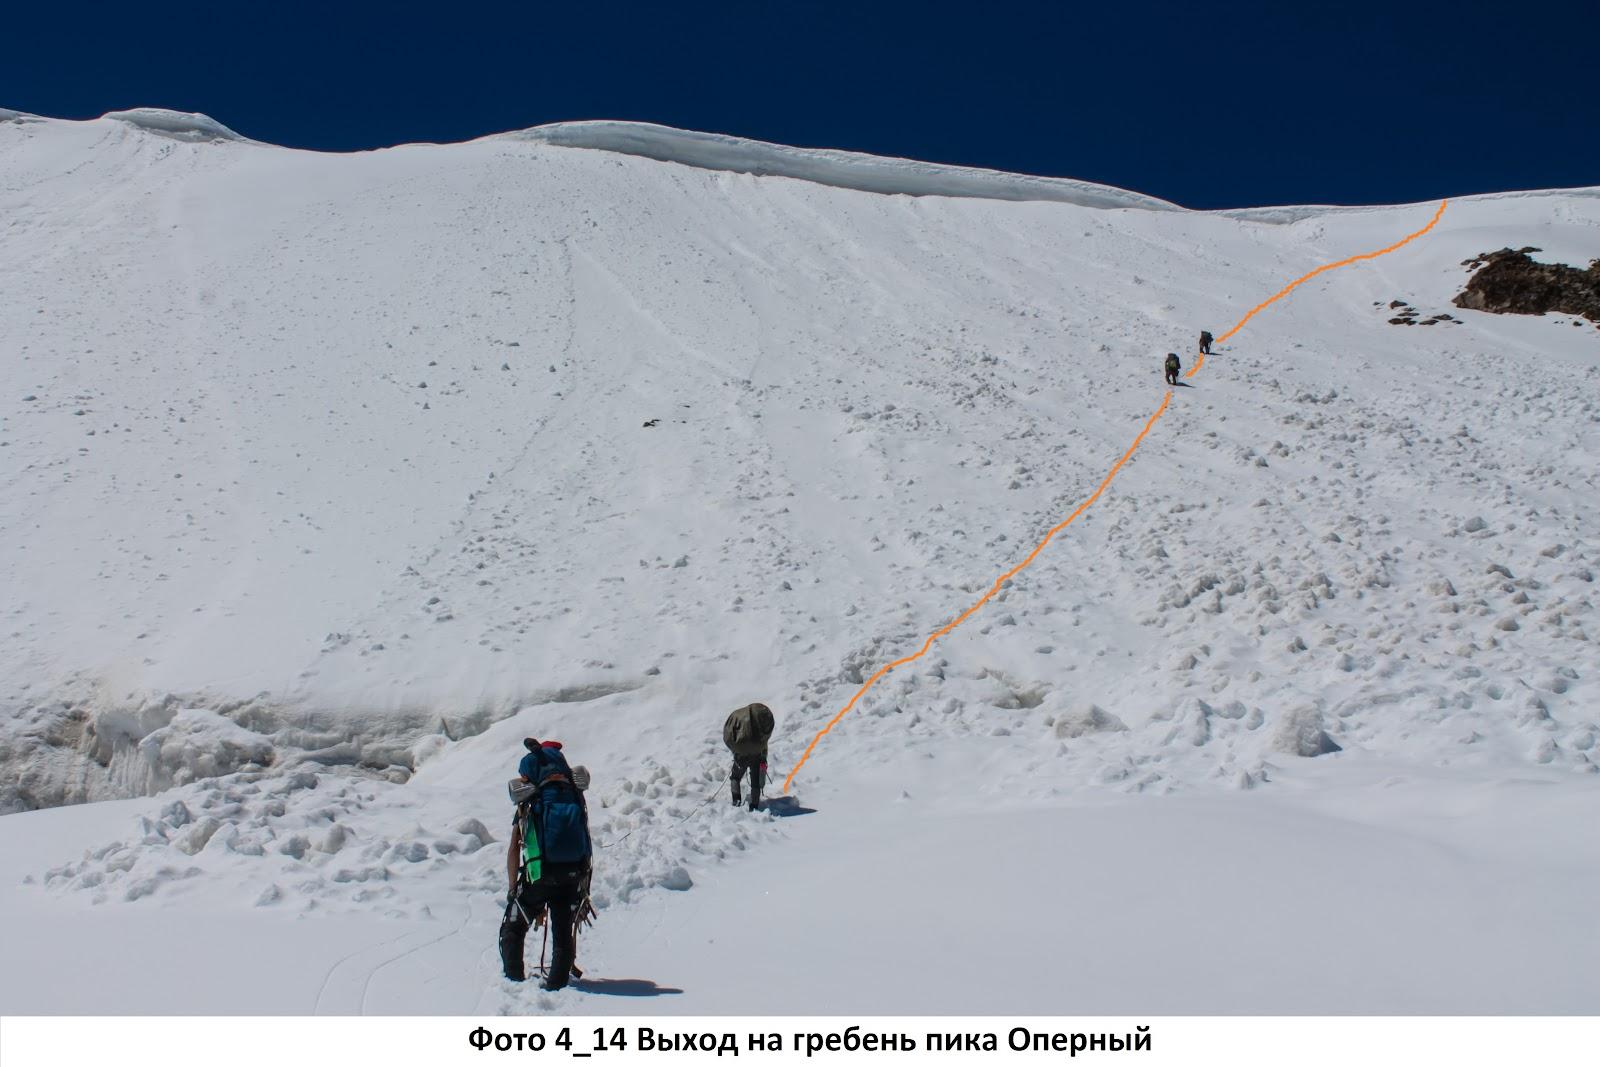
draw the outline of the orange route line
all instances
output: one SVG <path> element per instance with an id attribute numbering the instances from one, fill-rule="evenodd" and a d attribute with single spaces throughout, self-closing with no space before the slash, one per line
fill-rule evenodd
<path id="1" fill-rule="evenodd" d="M 818 744 L 877 682 L 892 671 L 924 656 L 936 641 L 949 633 L 980 609 L 1001 590 L 1005 583 L 1032 564 L 1057 535 L 1071 525 L 1097 501 L 1167 409 L 1173 395 L 1168 389 L 1157 409 L 1152 413 L 1127 449 L 1096 488 L 1067 518 L 1050 529 L 1026 557 L 996 579 L 990 589 L 975 603 L 947 624 L 928 636 L 918 651 L 883 665 L 861 686 L 845 705 L 814 737 L 784 782 L 783 793 L 788 794 L 795 777 L 811 757 Z M 1292 282 L 1274 295 L 1251 309 L 1238 323 L 1216 340 L 1218 344 L 1237 334 L 1251 318 L 1310 279 L 1337 268 L 1388 254 L 1429 232 L 1442 217 L 1448 201 L 1442 200 L 1432 219 L 1421 229 L 1380 250 L 1356 255 L 1318 267 Z M 1192 377 L 1203 365 L 1203 354 L 1197 354 L 1197 360 L 1185 377 Z"/>
<path id="2" fill-rule="evenodd" d="M 1304 283 L 1326 272 L 1358 262 L 1377 258 L 1395 251 L 1432 230 L 1442 216 L 1449 202 L 1445 199 L 1441 201 L 1434 215 L 1426 225 L 1393 244 L 1378 250 L 1351 256 L 1345 259 L 1318 267 L 1290 283 L 1274 295 L 1254 307 L 1229 330 L 1215 340 L 1219 345 L 1239 332 L 1255 315 L 1282 298 Z M 1195 362 L 1184 377 L 1193 377 L 1204 364 L 1204 353 L 1197 353 Z"/>
<path id="3" fill-rule="evenodd" d="M 926 654 L 936 640 L 946 635 L 985 605 L 1014 576 L 1033 563 L 1036 558 L 1060 532 L 1068 527 L 1095 502 L 1110 484 L 1120 469 L 1134 453 L 1170 403 L 1172 393 L 1169 389 L 1160 405 L 1147 421 L 1132 443 L 1095 490 L 1062 522 L 1051 528 L 1035 548 L 1020 562 L 997 578 L 989 590 L 975 603 L 946 625 L 929 636 L 917 652 L 886 664 L 870 677 L 843 708 L 816 735 L 786 779 L 783 791 L 787 793 L 794 778 L 821 740 L 854 706 L 861 697 L 881 678 L 898 667 L 914 661 Z"/>

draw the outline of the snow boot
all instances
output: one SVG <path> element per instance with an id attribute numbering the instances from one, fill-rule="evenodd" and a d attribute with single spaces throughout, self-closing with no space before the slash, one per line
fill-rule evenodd
<path id="1" fill-rule="evenodd" d="M 558 991 L 568 985 L 574 968 L 575 945 L 567 944 L 571 937 L 562 938 L 558 930 L 550 966 L 539 986 L 542 990 L 550 992 Z"/>

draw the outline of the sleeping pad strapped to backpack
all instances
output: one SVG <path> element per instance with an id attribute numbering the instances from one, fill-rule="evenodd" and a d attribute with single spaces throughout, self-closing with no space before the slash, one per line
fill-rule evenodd
<path id="1" fill-rule="evenodd" d="M 585 802 L 564 756 L 558 749 L 543 746 L 535 752 L 530 780 L 512 793 L 518 799 L 517 818 L 521 831 L 523 871 L 529 883 L 538 883 L 545 874 L 545 864 L 574 867 L 586 864 L 592 855 L 592 844 L 588 833 Z"/>

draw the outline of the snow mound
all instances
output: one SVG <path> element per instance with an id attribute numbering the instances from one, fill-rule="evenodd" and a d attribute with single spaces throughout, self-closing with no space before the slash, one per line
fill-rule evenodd
<path id="1" fill-rule="evenodd" d="M 103 118 L 122 122 L 150 132 L 190 142 L 213 141 L 228 141 L 247 142 L 246 138 L 206 115 L 198 113 L 186 113 L 157 108 L 137 108 L 128 110 L 107 112 Z"/>
<path id="2" fill-rule="evenodd" d="M 6 122 L 11 121 L 24 122 L 39 121 L 39 117 L 29 113 L 7 108 L 0 108 L 0 122 Z"/>
<path id="3" fill-rule="evenodd" d="M 1342 747 L 1330 737 L 1324 728 L 1324 720 L 1320 710 L 1311 706 L 1294 709 L 1282 721 L 1274 740 L 1275 747 L 1281 752 L 1305 758 L 1309 758 L 1341 751 Z"/>
<path id="4" fill-rule="evenodd" d="M 116 836 L 86 849 L 78 859 L 44 870 L 39 883 L 56 895 L 86 894 L 91 903 L 214 896 L 298 914 L 368 914 L 376 908 L 387 918 L 427 918 L 426 887 L 446 883 L 463 892 L 492 896 L 504 890 L 504 851 L 487 847 L 501 841 L 477 815 L 491 813 L 510 822 L 508 805 L 487 803 L 483 790 L 423 784 L 414 788 L 378 776 L 309 766 L 263 765 L 259 754 L 234 771 L 195 779 L 164 794 Z M 650 890 L 686 891 L 695 885 L 689 869 L 725 859 L 783 832 L 776 819 L 709 802 L 722 799 L 720 774 L 709 767 L 676 773 L 649 761 L 637 776 L 620 778 L 591 793 L 590 826 L 603 859 L 596 867 L 592 893 L 599 909 L 622 905 Z M 203 712 L 175 719 L 174 733 L 213 732 L 233 740 L 240 755 L 250 746 L 250 734 Z M 187 756 L 172 762 L 192 768 Z M 168 742 L 164 751 L 186 747 Z M 517 731 L 505 728 L 502 741 Z"/>
<path id="5" fill-rule="evenodd" d="M 835 187 L 882 194 L 974 198 L 1013 201 L 1051 201 L 1098 208 L 1131 208 L 1166 211 L 1183 210 L 1170 202 L 1109 186 L 1070 179 L 1042 177 L 826 149 L 798 148 L 719 134 L 689 131 L 645 123 L 614 121 L 583 121 L 551 124 L 496 136 L 502 139 L 618 153 L 711 170 L 792 178 Z"/>
<path id="6" fill-rule="evenodd" d="M 1059 717 L 1054 725 L 1055 737 L 1064 739 L 1081 737 L 1096 733 L 1121 732 L 1127 731 L 1127 727 L 1121 719 L 1098 706 L 1091 704 L 1086 707 L 1072 711 Z"/>

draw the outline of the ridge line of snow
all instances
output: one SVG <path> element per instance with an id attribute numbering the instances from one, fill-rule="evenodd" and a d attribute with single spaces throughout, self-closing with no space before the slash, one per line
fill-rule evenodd
<path id="1" fill-rule="evenodd" d="M 983 199 L 1019 202 L 1055 202 L 1102 209 L 1133 209 L 1209 214 L 1242 221 L 1280 225 L 1331 215 L 1406 208 L 1434 202 L 1438 197 L 1406 203 L 1357 205 L 1278 205 L 1200 210 L 1118 187 L 1069 178 L 1041 176 L 834 149 L 807 148 L 626 120 L 582 120 L 552 123 L 459 142 L 409 142 L 389 147 L 444 146 L 492 141 L 508 141 L 609 152 L 704 169 L 764 177 L 785 177 L 828 186 L 878 194 Z M 205 114 L 142 107 L 108 112 L 102 116 L 154 134 L 192 142 L 231 142 L 268 147 L 284 147 L 244 136 Z M 1600 197 L 1600 185 L 1569 188 L 1518 190 L 1449 196 L 1454 200 L 1469 201 L 1560 196 Z M 69 121 L 11 109 L 0 107 L 0 121 L 49 122 Z"/>
<path id="2" fill-rule="evenodd" d="M 1087 207 L 1179 211 L 1188 210 L 1165 200 L 1110 186 L 1073 179 L 1035 176 L 832 149 L 801 148 L 727 135 L 683 130 L 649 123 L 607 120 L 556 123 L 495 135 L 483 140 L 505 140 L 618 153 L 705 169 L 749 174 L 760 177 L 784 177 L 859 191 L 897 195 L 1063 202 Z"/>
<path id="3" fill-rule="evenodd" d="M 1207 213 L 1242 221 L 1281 224 L 1290 224 L 1314 217 L 1416 207 L 1446 199 L 1453 201 L 1472 202 L 1555 197 L 1577 197 L 1600 198 L 1600 186 L 1534 190 L 1519 190 L 1441 197 L 1409 203 L 1372 205 L 1293 205 L 1222 209 Z"/>
<path id="4" fill-rule="evenodd" d="M 247 143 L 253 142 L 208 116 L 200 113 L 187 113 L 158 108 L 141 107 L 132 109 L 107 112 L 102 118 L 121 122 L 160 135 L 187 141 L 229 141 Z"/>

